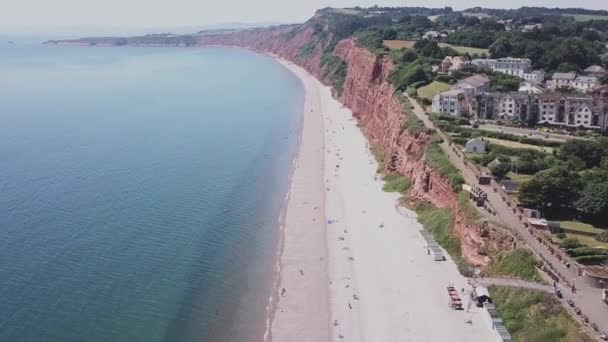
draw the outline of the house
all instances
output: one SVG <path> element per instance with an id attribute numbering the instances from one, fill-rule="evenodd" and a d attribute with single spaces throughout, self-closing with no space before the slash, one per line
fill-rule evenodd
<path id="1" fill-rule="evenodd" d="M 475 95 L 475 94 L 489 91 L 490 87 L 490 79 L 484 75 L 478 74 L 466 78 L 460 81 L 453 86 L 452 89 L 457 89 L 465 91 L 469 96 Z"/>
<path id="2" fill-rule="evenodd" d="M 509 194 L 515 193 L 518 192 L 518 189 L 520 185 L 520 183 L 515 181 L 509 180 L 502 180 L 500 183 L 502 189 Z"/>
<path id="3" fill-rule="evenodd" d="M 470 61 L 466 57 L 460 56 L 446 56 L 440 65 L 438 69 L 440 72 L 447 73 L 451 73 L 458 70 L 464 69 L 470 66 Z"/>
<path id="4" fill-rule="evenodd" d="M 546 75 L 546 73 L 542 70 L 533 70 L 535 71 L 523 73 L 521 76 L 524 80 L 539 84 L 544 82 Z"/>
<path id="5" fill-rule="evenodd" d="M 531 32 L 535 30 L 536 29 L 540 29 L 542 28 L 542 24 L 540 23 L 536 23 L 538 24 L 531 24 L 523 25 L 522 28 L 522 32 Z"/>
<path id="6" fill-rule="evenodd" d="M 563 89 L 567 89 L 571 87 L 573 83 L 576 78 L 576 73 L 555 73 L 551 80 L 547 81 L 547 89 L 554 90 Z"/>
<path id="7" fill-rule="evenodd" d="M 431 40 L 439 38 L 445 38 L 449 35 L 445 32 L 432 31 L 428 31 L 424 33 L 423 38 L 426 39 Z"/>
<path id="8" fill-rule="evenodd" d="M 466 143 L 463 151 L 466 153 L 485 153 L 486 151 L 487 142 L 484 140 L 480 138 L 475 138 L 468 140 Z"/>
<path id="9" fill-rule="evenodd" d="M 577 76 L 573 82 L 572 87 L 575 89 L 584 93 L 586 93 L 590 91 L 595 87 L 600 85 L 599 79 L 597 77 L 593 76 Z"/>
<path id="10" fill-rule="evenodd" d="M 498 160 L 499 159 L 494 159 L 493 161 L 488 164 L 487 165 L 488 168 L 491 169 L 495 168 L 497 166 L 502 164 L 503 163 Z"/>
<path id="11" fill-rule="evenodd" d="M 545 89 L 537 83 L 535 82 L 529 81 L 525 81 L 520 84 L 519 92 L 524 92 L 530 94 L 539 94 L 545 92 Z"/>
<path id="12" fill-rule="evenodd" d="M 605 75 L 607 72 L 603 67 L 596 65 L 592 65 L 584 70 L 585 74 L 589 76 L 601 77 Z"/>
<path id="13" fill-rule="evenodd" d="M 432 111 L 436 113 L 444 114 L 452 116 L 463 116 L 464 114 L 468 114 L 468 107 L 464 91 L 457 89 L 453 89 L 448 91 L 447 91 L 436 94 L 433 99 L 432 106 Z"/>

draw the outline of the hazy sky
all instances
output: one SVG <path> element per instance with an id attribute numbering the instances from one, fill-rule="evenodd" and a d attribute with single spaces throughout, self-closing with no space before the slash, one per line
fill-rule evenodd
<path id="1" fill-rule="evenodd" d="M 310 17 L 316 9 L 328 6 L 337 7 L 370 6 L 374 4 L 392 6 L 416 6 L 437 7 L 450 6 L 456 9 L 468 8 L 474 5 L 497 8 L 528 6 L 567 7 L 581 7 L 608 10 L 608 0 L 489 0 L 472 2 L 468 0 L 413 0 L 407 1 L 383 0 L 205 0 L 0 0 L 0 28 L 75 27 L 79 26 L 100 27 L 168 27 L 215 24 L 229 22 L 301 22 Z"/>

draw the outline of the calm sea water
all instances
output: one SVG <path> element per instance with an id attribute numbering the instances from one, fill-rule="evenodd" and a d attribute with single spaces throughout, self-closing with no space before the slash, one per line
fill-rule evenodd
<path id="1" fill-rule="evenodd" d="M 252 341 L 263 332 L 278 235 L 277 223 L 296 146 L 304 91 L 295 76 L 267 57 L 233 49 L 207 48 L 119 48 L 64 47 L 0 43 L 0 341 L 129 341 Z"/>

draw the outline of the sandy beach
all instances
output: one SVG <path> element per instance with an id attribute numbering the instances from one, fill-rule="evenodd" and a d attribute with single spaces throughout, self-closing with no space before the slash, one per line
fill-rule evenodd
<path id="1" fill-rule="evenodd" d="M 274 301 L 276 305 L 267 339 L 278 342 L 309 341 L 491 341 L 493 336 L 479 309 L 473 306 L 469 310 L 455 311 L 448 308 L 447 284 L 452 284 L 467 291 L 462 295 L 466 309 L 470 288 L 451 260 L 436 262 L 427 254 L 418 235 L 421 226 L 412 211 L 396 207 L 397 195 L 383 192 L 381 179 L 376 173 L 377 165 L 351 112 L 332 97 L 330 90 L 301 68 L 291 63 L 278 60 L 302 80 L 306 93 L 300 149 L 295 163 L 286 211 L 280 258 L 279 278 Z"/>

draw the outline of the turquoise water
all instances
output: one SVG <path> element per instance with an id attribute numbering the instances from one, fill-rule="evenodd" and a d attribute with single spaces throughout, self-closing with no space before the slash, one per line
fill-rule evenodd
<path id="1" fill-rule="evenodd" d="M 303 98 L 301 85 L 292 74 L 267 57 L 240 50 L 213 48 L 97 48 L 7 44 L 0 42 L 0 276 L 0 341 L 148 341 L 253 341 L 262 336 L 278 236 L 277 223 L 296 146 Z"/>

